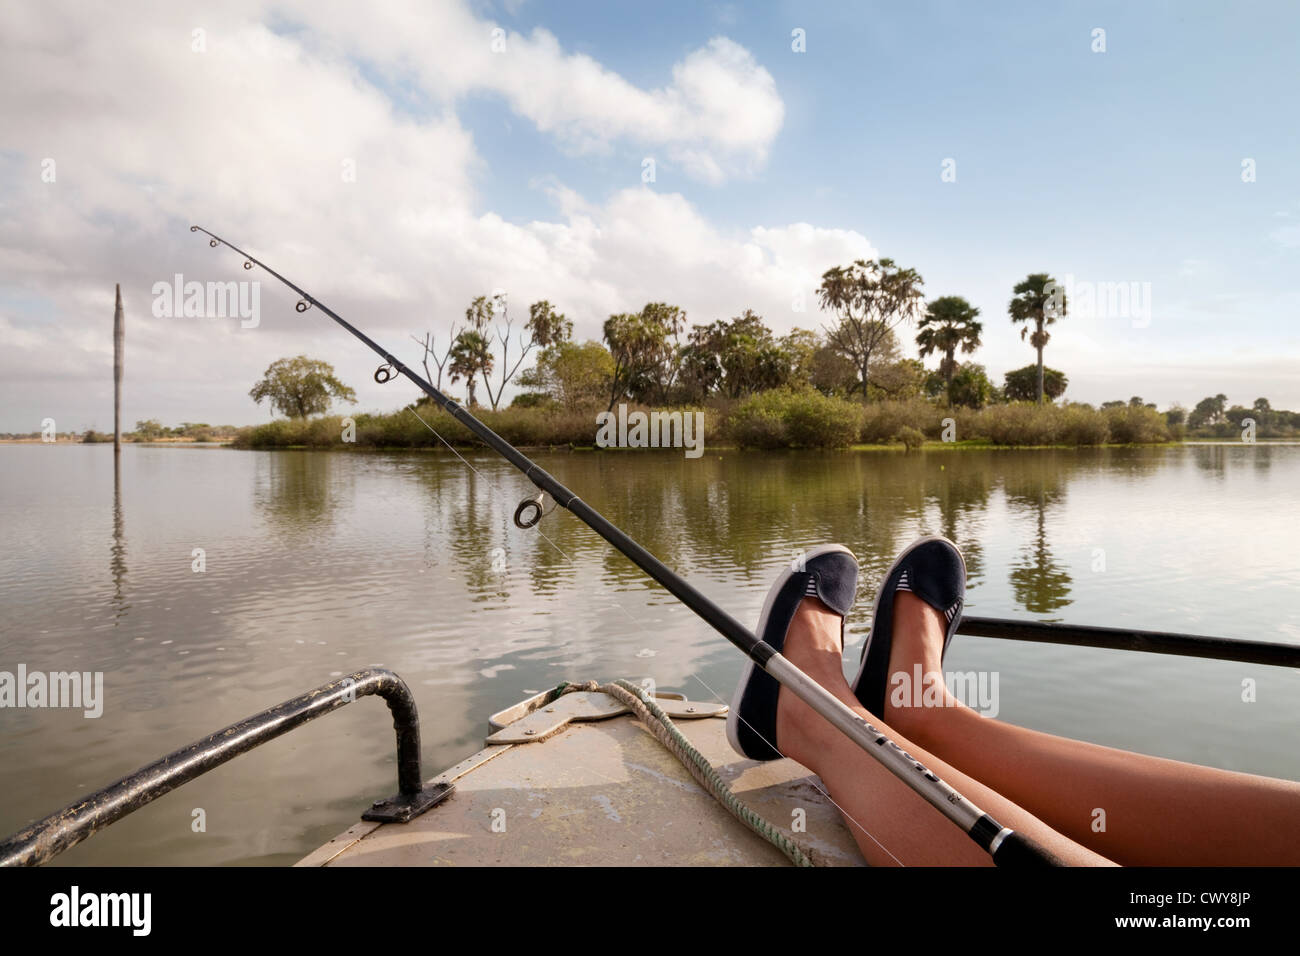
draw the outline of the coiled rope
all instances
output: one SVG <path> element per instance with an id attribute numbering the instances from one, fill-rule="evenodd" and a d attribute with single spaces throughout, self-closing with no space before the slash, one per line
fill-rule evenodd
<path id="1" fill-rule="evenodd" d="M 562 682 L 532 709 L 548 705 L 560 697 L 573 692 L 598 692 L 608 695 L 628 707 L 652 733 L 686 768 L 695 780 L 729 812 L 754 832 L 777 848 L 797 866 L 810 867 L 815 864 L 788 836 L 750 808 L 736 796 L 709 761 L 688 741 L 658 704 L 641 688 L 623 679 L 618 679 L 610 683 L 600 684 L 593 680 L 582 683 Z"/>

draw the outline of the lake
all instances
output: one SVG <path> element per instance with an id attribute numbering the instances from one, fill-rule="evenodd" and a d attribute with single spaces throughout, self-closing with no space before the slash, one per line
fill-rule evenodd
<path id="1" fill-rule="evenodd" d="M 450 454 L 230 450 L 197 446 L 126 446 L 117 472 L 110 446 L 0 445 L 0 669 L 103 671 L 104 715 L 88 720 L 80 710 L 0 709 L 0 833 L 6 834 L 193 740 L 338 676 L 372 665 L 390 666 L 409 683 L 420 709 L 426 778 L 481 747 L 489 714 L 564 679 L 649 678 L 696 699 L 729 699 L 743 662 L 740 653 L 574 518 L 558 510 L 533 531 L 515 529 L 510 516 L 532 485 L 490 452 L 466 453 L 473 470 Z M 772 576 L 797 550 L 835 540 L 851 547 L 864 565 L 846 656 L 855 666 L 877 583 L 897 550 L 921 533 L 944 533 L 964 547 L 970 574 L 968 614 L 1152 629 L 1299 643 L 1300 446 L 1258 444 L 1140 448 L 811 453 L 713 452 L 693 461 L 674 451 L 539 453 L 540 464 L 743 622 L 753 627 Z M 1300 674 L 1279 668 L 958 636 L 944 666 L 999 674 L 1001 720 L 1097 742 L 1237 770 L 1300 779 Z M 397 790 L 392 725 L 380 700 L 363 700 L 254 751 L 179 789 L 56 859 L 59 864 L 290 863 L 348 827 L 371 802 Z M 1257 700 L 1242 701 L 1245 679 L 1255 680 Z M 207 831 L 190 826 L 201 808 Z"/>

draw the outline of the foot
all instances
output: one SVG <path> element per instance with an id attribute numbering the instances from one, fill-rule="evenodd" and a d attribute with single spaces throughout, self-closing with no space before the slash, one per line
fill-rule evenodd
<path id="1" fill-rule="evenodd" d="M 890 681 L 895 675 L 893 642 L 896 634 L 913 636 L 911 627 L 901 628 L 895 620 L 895 610 L 909 611 L 908 624 L 922 627 L 922 638 L 929 634 L 930 616 L 915 613 L 918 602 L 936 610 L 943 629 L 938 660 L 923 661 L 924 653 L 915 649 L 904 657 L 910 663 L 922 658 L 924 666 L 937 670 L 945 648 L 959 624 L 964 600 L 966 572 L 964 560 L 957 546 L 941 536 L 922 537 L 900 553 L 881 581 L 873 608 L 873 623 L 864 645 L 858 672 L 851 685 L 856 697 L 868 711 L 884 719 L 888 709 L 888 699 L 897 688 Z M 914 684 L 914 673 L 905 671 Z"/>
<path id="2" fill-rule="evenodd" d="M 781 572 L 769 591 L 755 634 L 776 652 L 788 654 L 788 638 L 797 632 L 800 660 L 808 651 L 819 674 L 832 668 L 839 675 L 844 619 L 853 606 L 858 576 L 858 560 L 842 545 L 823 545 L 804 553 L 804 561 Z M 781 685 L 751 661 L 742 672 L 728 713 L 727 732 L 729 742 L 737 752 L 756 761 L 781 758 L 784 745 L 779 742 L 777 719 Z"/>
<path id="3" fill-rule="evenodd" d="M 796 612 L 786 636 L 784 656 L 812 679 L 852 707 L 857 703 L 843 674 L 842 655 L 842 618 L 819 600 L 806 597 Z M 789 689 L 782 687 L 779 693 L 776 721 L 777 738 L 783 755 L 807 766 L 809 758 L 816 752 L 825 733 L 837 733 L 826 720 L 818 715 Z"/>
<path id="4" fill-rule="evenodd" d="M 946 616 L 912 593 L 900 590 L 894 598 L 892 638 L 889 661 L 889 677 L 882 719 L 913 739 L 917 739 L 928 717 L 937 709 L 956 703 L 943 681 L 942 656 L 948 625 Z"/>

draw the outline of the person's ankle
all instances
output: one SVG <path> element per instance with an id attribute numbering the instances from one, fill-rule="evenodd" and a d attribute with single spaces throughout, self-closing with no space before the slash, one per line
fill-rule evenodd
<path id="1" fill-rule="evenodd" d="M 955 701 L 945 683 L 943 672 L 939 669 L 927 670 L 918 660 L 910 668 L 890 673 L 886 691 L 884 720 L 911 739 L 924 744 L 934 723 Z"/>
<path id="2" fill-rule="evenodd" d="M 842 668 L 841 619 L 816 599 L 807 599 L 800 605 L 787 633 L 783 654 L 791 663 L 820 685 L 835 693 L 837 680 L 848 691 Z M 819 734 L 832 727 L 787 688 L 781 687 L 779 694 L 777 712 L 777 745 L 782 754 L 807 766 L 807 758 L 819 749 Z"/>
<path id="3" fill-rule="evenodd" d="M 942 673 L 942 655 L 945 625 L 942 615 L 912 593 L 900 591 L 895 597 L 894 632 L 892 636 L 889 674 L 887 678 L 883 719 L 914 739 L 924 736 L 926 729 L 936 715 L 953 702 Z"/>

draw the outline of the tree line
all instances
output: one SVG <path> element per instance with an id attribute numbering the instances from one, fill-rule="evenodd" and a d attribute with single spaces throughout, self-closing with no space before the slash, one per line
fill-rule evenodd
<path id="1" fill-rule="evenodd" d="M 999 400 L 1052 400 L 1065 391 L 1066 375 L 1043 365 L 1043 351 L 1051 335 L 1046 328 L 1066 314 L 1066 300 L 1049 274 L 1036 272 L 1014 287 L 1007 313 L 1036 351 L 1036 364 L 1008 373 L 1001 387 L 994 384 L 981 364 L 957 361 L 958 354 L 972 354 L 982 343 L 981 312 L 962 297 L 948 294 L 925 303 L 922 276 L 887 257 L 830 268 L 823 274 L 816 300 L 831 319 L 819 329 L 796 328 L 778 337 L 754 310 L 688 328 L 684 309 L 665 302 L 649 302 L 639 311 L 611 315 L 603 322 L 601 340 L 573 341 L 573 323 L 544 299 L 529 306 L 529 317 L 515 340 L 506 294 L 476 297 L 466 310 L 464 325 L 453 325 L 445 339 L 432 331 L 414 340 L 422 346 L 425 372 L 436 385 L 465 383 L 467 404 L 477 405 L 480 386 L 495 411 L 511 381 L 521 389 L 512 406 L 612 407 L 621 400 L 655 406 L 700 403 L 714 399 L 735 400 L 776 388 L 812 388 L 826 395 L 869 401 L 923 396 L 948 405 L 977 408 Z M 900 330 L 911 322 L 917 325 L 915 340 L 922 358 L 938 355 L 938 369 L 928 371 L 921 361 L 901 357 Z M 522 370 L 523 362 L 536 349 L 533 366 Z"/>
<path id="2" fill-rule="evenodd" d="M 863 403 L 925 399 L 941 407 L 977 409 L 1005 402 L 1053 403 L 1064 395 L 1069 383 L 1066 374 L 1043 363 L 1053 325 L 1067 316 L 1069 306 L 1062 286 L 1047 272 L 1032 273 L 1013 286 L 1005 314 L 1034 352 L 1035 362 L 1009 372 L 995 385 L 984 366 L 966 358 L 982 347 L 985 330 L 980 311 L 961 295 L 942 295 L 926 302 L 921 274 L 886 257 L 829 268 L 822 276 L 815 298 L 827 320 L 817 329 L 797 328 L 778 336 L 752 308 L 730 318 L 690 326 L 685 309 L 666 302 L 647 302 L 639 311 L 611 314 L 602 324 L 600 340 L 574 341 L 574 323 L 547 300 L 532 302 L 518 330 L 506 292 L 476 297 L 444 336 L 434 331 L 412 339 L 422 347 L 424 373 L 441 391 L 463 384 L 466 405 L 499 409 L 511 384 L 517 390 L 510 407 L 574 410 L 611 409 L 620 402 L 652 406 L 731 404 L 772 390 L 806 390 Z M 299 356 L 276 361 L 249 395 L 295 418 L 324 412 L 333 401 L 355 402 L 355 393 L 336 378 L 330 365 Z M 1264 434 L 1290 435 L 1300 428 L 1300 418 L 1259 398 L 1251 407 L 1231 405 L 1222 394 L 1202 400 L 1190 413 L 1176 405 L 1164 414 L 1169 428 L 1224 437 L 1249 417 Z M 902 357 L 901 338 L 910 324 L 921 360 Z M 1102 410 L 1155 406 L 1135 397 L 1103 403 Z M 933 355 L 939 361 L 932 370 L 922 362 Z"/>

